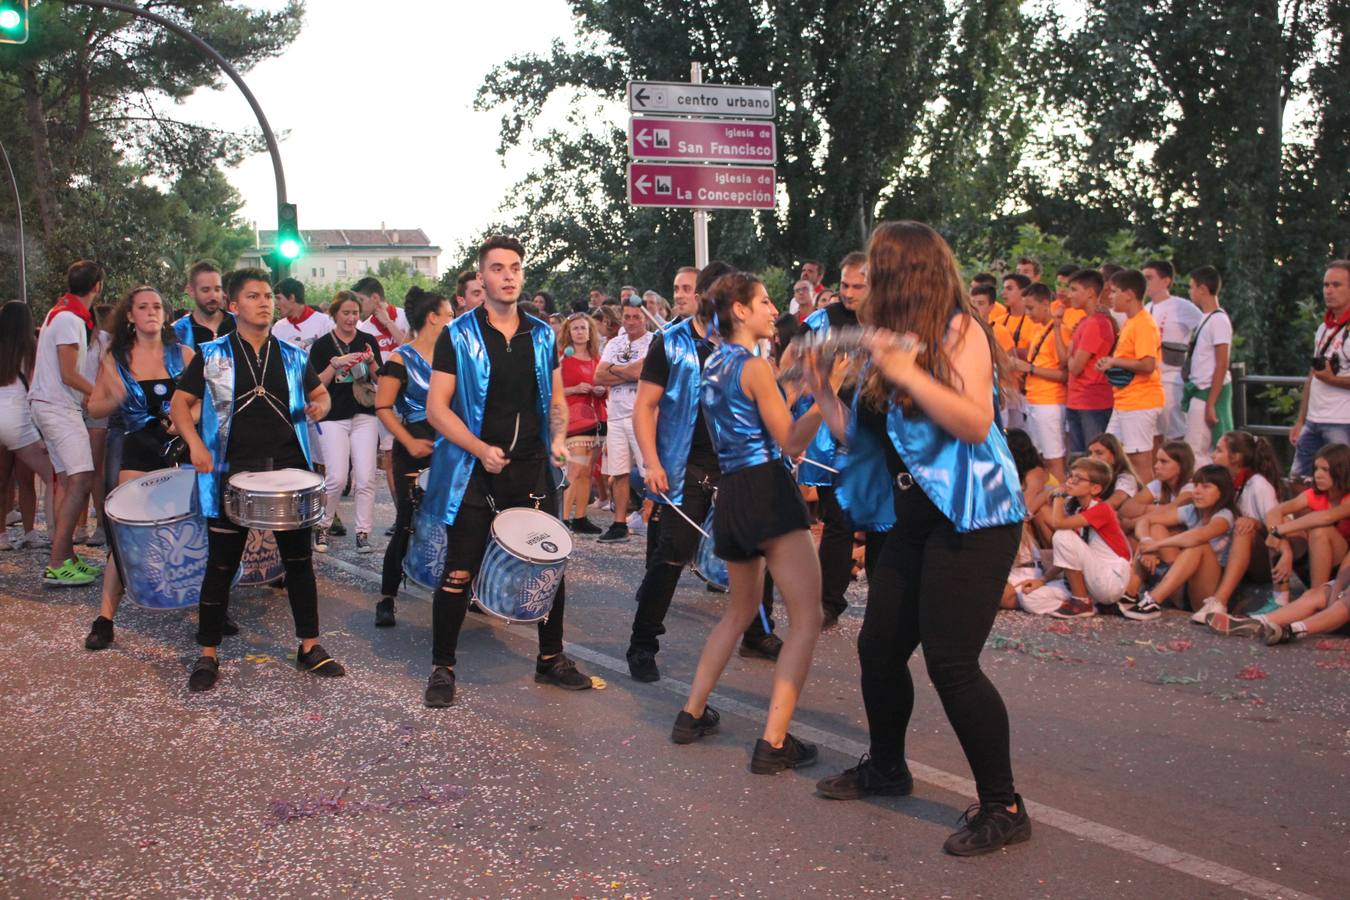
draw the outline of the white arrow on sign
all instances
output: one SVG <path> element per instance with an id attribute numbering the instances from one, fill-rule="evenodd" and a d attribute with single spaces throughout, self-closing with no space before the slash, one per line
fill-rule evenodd
<path id="1" fill-rule="evenodd" d="M 644 149 L 650 146 L 650 131 L 642 130 L 635 135 L 635 139 Z"/>
<path id="2" fill-rule="evenodd" d="M 651 183 L 646 175 L 643 175 L 634 181 L 634 186 L 638 189 L 640 193 L 645 194 L 649 193 L 649 188 Z"/>

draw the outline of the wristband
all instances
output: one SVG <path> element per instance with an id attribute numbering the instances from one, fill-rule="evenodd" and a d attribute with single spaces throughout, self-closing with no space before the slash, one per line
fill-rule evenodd
<path id="1" fill-rule="evenodd" d="M 1285 537 L 1280 530 L 1279 526 L 1276 526 L 1270 529 L 1270 535 L 1276 538 L 1281 540 L 1285 539 Z"/>

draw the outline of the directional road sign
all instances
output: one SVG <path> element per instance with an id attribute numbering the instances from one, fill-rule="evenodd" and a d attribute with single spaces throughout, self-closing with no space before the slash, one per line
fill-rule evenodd
<path id="1" fill-rule="evenodd" d="M 696 84 L 685 82 L 648 82 L 630 81 L 627 86 L 630 112 L 645 114 L 676 114 L 696 116 L 717 116 L 763 118 L 773 118 L 775 114 L 775 93 L 772 87 L 740 85 Z"/>
<path id="2" fill-rule="evenodd" d="M 776 164 L 776 143 L 775 126 L 770 122 L 642 117 L 630 119 L 629 134 L 630 157 L 638 159 Z"/>
<path id="3" fill-rule="evenodd" d="M 743 209 L 773 209 L 776 200 L 775 169 L 762 166 L 712 166 L 633 162 L 628 165 L 628 191 L 630 204 L 637 206 Z"/>

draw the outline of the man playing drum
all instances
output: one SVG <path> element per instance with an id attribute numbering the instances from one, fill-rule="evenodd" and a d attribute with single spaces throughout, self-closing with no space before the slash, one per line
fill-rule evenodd
<path id="1" fill-rule="evenodd" d="M 427 420 L 444 438 L 435 449 L 422 509 L 439 510 L 448 535 L 444 575 L 433 601 L 433 668 L 424 697 L 427 707 L 450 707 L 455 694 L 455 654 L 473 580 L 482 566 L 496 513 L 516 506 L 557 511 L 551 460 L 566 461 L 567 410 L 553 332 L 549 323 L 520 312 L 516 306 L 523 286 L 523 246 L 514 238 L 494 235 L 479 250 L 479 277 L 487 296 L 483 305 L 446 326 L 436 343 L 427 402 Z M 560 578 L 550 613 L 538 623 L 539 645 L 535 681 L 571 690 L 589 689 L 591 682 L 562 651 L 565 590 Z"/>
<path id="2" fill-rule="evenodd" d="M 219 676 L 217 653 L 227 612 L 231 582 L 244 552 L 248 529 L 225 517 L 222 494 L 228 477 L 241 473 L 289 468 L 310 470 L 307 421 L 320 421 L 329 408 L 329 395 L 308 363 L 305 352 L 270 335 L 274 300 L 267 273 L 254 268 L 231 272 L 226 288 L 238 330 L 201 345 L 179 381 L 171 402 L 171 421 L 188 445 L 192 464 L 197 471 L 201 513 L 208 521 L 208 559 L 201 590 L 197 642 L 202 649 L 189 677 L 189 691 L 210 691 Z M 286 571 L 286 585 L 298 639 L 297 668 L 319 676 L 336 677 L 346 672 L 319 644 L 317 587 L 312 561 L 311 527 L 276 531 L 275 535 Z M 201 405 L 201 434 L 197 431 L 193 412 Z"/>

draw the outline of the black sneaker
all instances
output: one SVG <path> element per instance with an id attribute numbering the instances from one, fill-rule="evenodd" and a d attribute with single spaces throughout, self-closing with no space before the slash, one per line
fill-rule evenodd
<path id="1" fill-rule="evenodd" d="M 328 536 L 333 533 L 331 528 L 327 529 L 320 526 L 316 526 L 313 531 L 314 547 L 315 551 L 321 553 L 327 553 L 329 549 Z"/>
<path id="2" fill-rule="evenodd" d="M 691 743 L 707 735 L 715 734 L 719 730 L 720 715 L 712 706 L 705 705 L 704 712 L 696 719 L 689 713 L 682 709 L 678 714 L 672 729 L 671 739 L 674 743 L 683 745 Z"/>
<path id="3" fill-rule="evenodd" d="M 1262 622 L 1259 637 L 1267 646 L 1272 646 L 1292 642 L 1294 638 L 1294 632 L 1290 626 L 1277 625 L 1267 622 Z"/>
<path id="4" fill-rule="evenodd" d="M 1030 840 L 1031 834 L 1031 824 L 1022 798 L 1015 794 L 1015 802 L 1018 808 L 1017 813 L 1010 813 L 1002 803 L 973 804 L 962 816 L 960 829 L 946 840 L 943 847 L 945 852 L 958 856 L 974 856 L 993 852 L 1005 846 Z"/>
<path id="5" fill-rule="evenodd" d="M 219 663 L 217 658 L 204 655 L 198 657 L 192 668 L 188 683 L 189 692 L 203 692 L 211 690 L 217 681 L 219 669 Z"/>
<path id="6" fill-rule="evenodd" d="M 433 671 L 428 681 L 424 696 L 424 706 L 431 708 L 444 708 L 453 705 L 456 682 L 454 671 L 448 667 L 436 666 Z"/>
<path id="7" fill-rule="evenodd" d="M 768 659 L 776 661 L 781 651 L 783 641 L 773 634 L 767 634 L 752 638 L 748 636 L 743 637 L 738 654 L 743 657 Z"/>
<path id="8" fill-rule="evenodd" d="M 347 531 L 339 517 L 335 515 L 332 523 L 328 530 L 329 536 L 336 537 L 343 537 L 347 535 Z"/>
<path id="9" fill-rule="evenodd" d="M 227 636 L 236 636 L 240 633 L 239 625 L 227 615 L 226 616 L 221 627 L 222 635 Z"/>
<path id="10" fill-rule="evenodd" d="M 396 622 L 395 615 L 395 602 L 393 597 L 385 596 L 377 604 L 375 611 L 375 626 L 385 628 L 395 626 Z"/>
<path id="11" fill-rule="evenodd" d="M 822 618 L 821 632 L 827 631 L 835 627 L 838 623 L 841 613 L 830 611 L 824 611 Z"/>
<path id="12" fill-rule="evenodd" d="M 356 536 L 356 552 L 363 554 L 367 554 L 372 553 L 374 549 L 370 543 L 368 534 L 363 532 L 358 532 Z"/>
<path id="13" fill-rule="evenodd" d="M 90 631 L 85 640 L 84 646 L 87 650 L 95 651 L 107 648 L 114 640 L 114 630 L 113 621 L 102 616 L 98 616 L 93 622 Z"/>
<path id="14" fill-rule="evenodd" d="M 602 534 L 596 539 L 600 543 L 623 542 L 629 541 L 629 530 L 626 523 L 619 522 L 615 522 Z"/>
<path id="15" fill-rule="evenodd" d="M 567 690 L 578 691 L 593 688 L 591 679 L 578 670 L 574 661 L 562 653 L 548 659 L 537 658 L 536 666 L 535 681 L 542 684 L 551 684 Z"/>
<path id="16" fill-rule="evenodd" d="M 631 677 L 639 682 L 650 683 L 658 681 L 660 677 L 659 670 L 655 661 L 655 654 L 648 650 L 638 649 L 628 651 L 626 655 Z"/>
<path id="17" fill-rule="evenodd" d="M 328 654 L 317 642 L 307 654 L 297 649 L 296 664 L 298 669 L 320 677 L 340 677 L 346 675 L 345 668 Z"/>
<path id="18" fill-rule="evenodd" d="M 816 785 L 817 793 L 826 798 L 840 800 L 852 800 L 874 795 L 897 796 L 909 796 L 913 790 L 912 775 L 903 763 L 892 772 L 885 771 L 872 760 L 869 754 L 863 754 L 857 765 L 831 777 L 820 780 Z"/>
<path id="19" fill-rule="evenodd" d="M 816 746 L 799 740 L 790 734 L 786 734 L 782 748 L 775 748 L 762 738 L 756 741 L 749 771 L 755 774 L 773 774 L 782 770 L 808 766 L 816 762 L 818 755 Z"/>
<path id="20" fill-rule="evenodd" d="M 583 517 L 575 519 L 570 522 L 570 527 L 574 534 L 585 535 L 599 535 L 603 533 L 603 529 L 591 522 L 588 517 Z"/>

